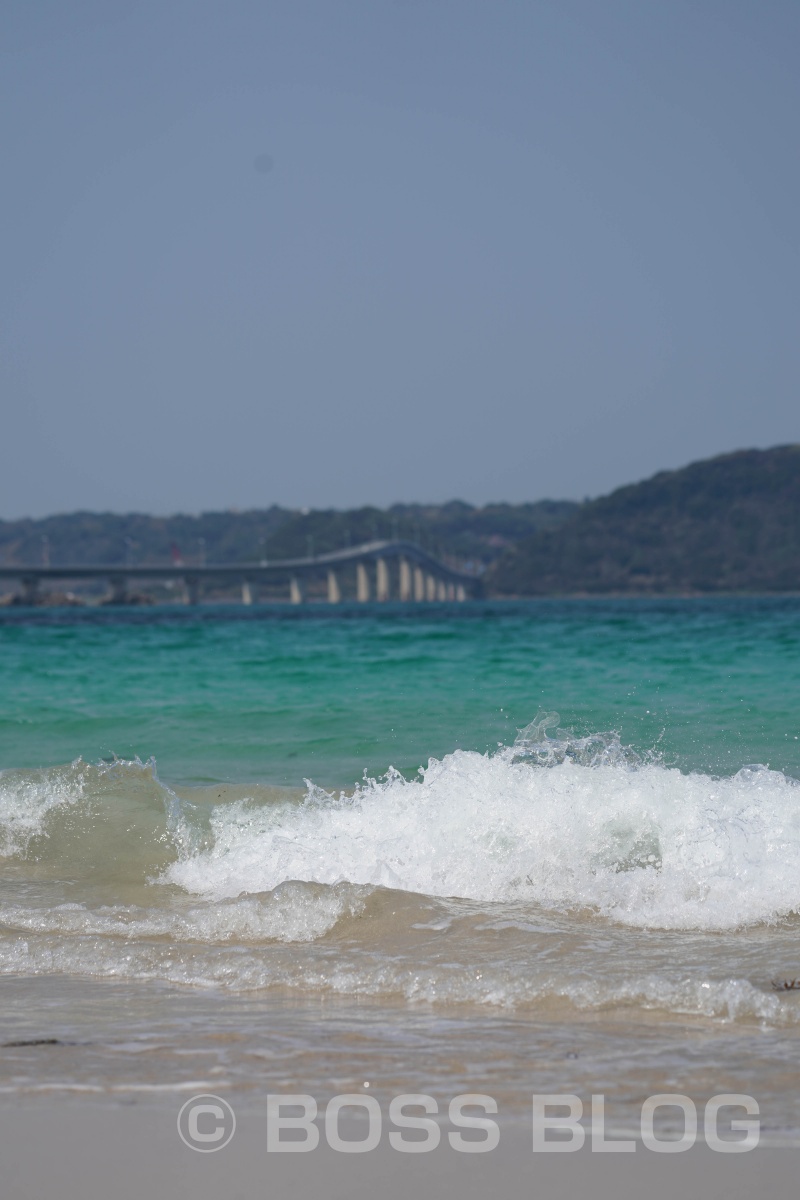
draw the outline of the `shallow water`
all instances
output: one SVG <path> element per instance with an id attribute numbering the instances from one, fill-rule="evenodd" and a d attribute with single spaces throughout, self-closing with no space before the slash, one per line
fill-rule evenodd
<path id="1" fill-rule="evenodd" d="M 53 1037 L 66 1045 L 6 1048 L 0 1056 L 0 1086 L 7 1091 L 55 1088 L 174 1089 L 195 1081 L 266 1092 L 282 1083 L 336 1091 L 363 1075 L 379 1090 L 490 1092 L 512 1107 L 533 1090 L 614 1095 L 621 1129 L 647 1093 L 748 1091 L 759 1099 L 775 1138 L 800 1129 L 795 1089 L 800 1032 L 800 995 L 772 986 L 800 975 L 800 601 L 754 600 L 557 602 L 358 610 L 215 609 L 3 614 L 0 620 L 0 969 L 6 1042 Z"/>

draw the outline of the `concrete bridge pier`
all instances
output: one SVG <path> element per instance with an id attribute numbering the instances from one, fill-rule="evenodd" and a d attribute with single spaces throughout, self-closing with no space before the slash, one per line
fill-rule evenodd
<path id="1" fill-rule="evenodd" d="M 483 593 L 480 577 L 458 570 L 414 543 L 399 541 L 375 540 L 329 553 L 272 561 L 209 564 L 197 561 L 156 564 L 121 562 L 92 564 L 26 565 L 0 564 L 0 581 L 13 580 L 14 604 L 38 604 L 53 581 L 70 580 L 91 581 L 104 592 L 104 604 L 129 604 L 139 599 L 138 589 L 157 588 L 162 597 L 194 606 L 219 589 L 241 589 L 242 604 L 251 605 L 265 599 L 275 585 L 288 588 L 284 598 L 294 604 L 305 603 L 310 585 L 314 596 L 324 592 L 327 576 L 327 599 L 332 605 L 343 601 L 354 576 L 357 601 L 446 602 L 461 602 Z M 58 594 L 45 596 L 47 601 L 57 602 Z"/>
<path id="2" fill-rule="evenodd" d="M 129 600 L 126 577 L 121 575 L 112 575 L 108 578 L 111 590 L 108 602 L 113 605 L 125 605 Z"/>
<path id="3" fill-rule="evenodd" d="M 357 565 L 357 601 L 362 603 L 370 601 L 370 586 L 369 577 L 365 563 L 359 562 Z"/>
<path id="4" fill-rule="evenodd" d="M 24 576 L 21 580 L 22 593 L 21 593 L 22 603 L 27 606 L 35 606 L 37 602 L 39 590 L 39 579 L 36 577 Z"/>
<path id="5" fill-rule="evenodd" d="M 399 559 L 399 597 L 402 602 L 409 602 L 412 598 L 412 574 L 410 564 L 406 558 Z"/>
<path id="6" fill-rule="evenodd" d="M 390 598 L 390 581 L 388 564 L 385 558 L 378 558 L 376 564 L 376 599 L 380 602 L 387 602 Z"/>
<path id="7" fill-rule="evenodd" d="M 328 602 L 334 604 L 340 603 L 342 598 L 340 584 L 335 570 L 328 570 L 327 577 L 327 590 Z"/>

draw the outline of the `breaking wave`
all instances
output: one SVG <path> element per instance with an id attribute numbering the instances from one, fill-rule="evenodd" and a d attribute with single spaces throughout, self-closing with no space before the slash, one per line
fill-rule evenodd
<path id="1" fill-rule="evenodd" d="M 170 885 L 186 894 L 218 902 L 273 892 L 289 880 L 332 886 L 346 884 L 488 903 L 529 902 L 547 911 L 595 913 L 627 926 L 667 929 L 726 930 L 778 921 L 800 911 L 800 787 L 795 779 L 761 765 L 751 765 L 726 778 L 683 772 L 635 754 L 607 732 L 577 739 L 556 728 L 558 716 L 546 713 L 521 732 L 514 745 L 486 755 L 462 750 L 430 762 L 411 781 L 392 769 L 382 779 L 366 779 L 350 793 L 333 793 L 309 782 L 304 796 L 267 788 L 214 788 L 177 793 L 159 781 L 154 763 L 77 764 L 49 771 L 17 771 L 0 774 L 0 853 L 61 878 L 66 868 L 87 879 L 146 885 L 151 893 Z"/>
<path id="2" fill-rule="evenodd" d="M 177 857 L 161 877 L 193 894 L 220 899 L 270 890 L 288 879 L 379 886 L 437 897 L 454 897 L 486 902 L 528 901 L 551 911 L 589 910 L 627 925 L 652 928 L 721 930 L 777 921 L 800 909 L 800 788 L 796 780 L 760 765 L 746 766 L 729 779 L 684 773 L 636 756 L 609 733 L 576 740 L 558 730 L 551 738 L 546 731 L 557 718 L 543 717 L 522 732 L 514 745 L 486 755 L 461 750 L 433 761 L 410 782 L 394 770 L 381 780 L 367 779 L 350 794 L 333 794 L 311 784 L 300 805 L 260 805 L 246 799 L 215 808 L 210 816 L 210 844 L 203 850 Z"/>

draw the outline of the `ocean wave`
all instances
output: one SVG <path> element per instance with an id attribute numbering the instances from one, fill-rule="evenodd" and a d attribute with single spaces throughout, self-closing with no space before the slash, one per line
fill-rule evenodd
<path id="1" fill-rule="evenodd" d="M 391 769 L 383 778 L 364 780 L 349 793 L 333 793 L 309 781 L 304 796 L 264 787 L 172 789 L 159 780 L 154 763 L 118 761 L 93 767 L 81 762 L 47 771 L 0 774 L 0 853 L 19 864 L 35 864 L 38 878 L 91 880 L 112 895 L 126 883 L 146 890 L 157 907 L 156 894 L 167 887 L 215 903 L 270 893 L 291 881 L 328 886 L 348 885 L 484 903 L 523 902 L 545 911 L 595 914 L 624 926 L 669 930 L 727 930 L 779 922 L 800 911 L 800 786 L 796 780 L 762 765 L 745 766 L 730 778 L 682 772 L 652 757 L 640 757 L 607 732 L 577 739 L 558 729 L 555 714 L 544 714 L 519 735 L 514 744 L 486 754 L 461 750 L 429 762 L 412 780 Z"/>
<path id="2" fill-rule="evenodd" d="M 25 935 L 0 938 L 0 974 L 29 975 L 68 974 L 129 981 L 157 981 L 176 985 L 244 992 L 271 989 L 306 995 L 360 996 L 388 1002 L 404 1001 L 445 1007 L 462 1006 L 535 1013 L 540 1020 L 579 1020 L 589 1014 L 668 1014 L 674 1017 L 781 1027 L 800 1025 L 800 1004 L 741 976 L 718 977 L 708 971 L 691 974 L 676 969 L 640 970 L 634 961 L 624 969 L 605 969 L 597 962 L 594 973 L 572 973 L 554 962 L 549 969 L 529 969 L 522 958 L 470 961 L 465 945 L 438 962 L 414 952 L 386 954 L 357 946 L 353 941 L 331 945 L 314 940 L 300 951 L 281 937 L 271 945 L 243 945 L 234 938 L 206 942 L 152 936 L 124 937 L 108 932 L 89 932 L 95 921 L 89 918 L 86 933 L 45 932 L 40 921 Z M 303 937 L 323 932 L 320 924 L 313 931 L 307 928 Z M 197 936 L 202 933 L 203 921 L 194 926 Z M 145 919 L 138 933 L 151 923 Z"/>
<path id="3" fill-rule="evenodd" d="M 0 925 L 7 934 L 88 938 L 124 939 L 128 943 L 164 938 L 173 943 L 195 942 L 207 946 L 231 944 L 246 945 L 274 942 L 304 942 L 321 938 L 346 917 L 355 918 L 361 914 L 372 889 L 341 885 L 334 887 L 291 881 L 264 895 L 249 895 L 233 900 L 183 906 L 104 905 L 93 907 L 79 903 L 67 903 L 44 907 L 0 903 Z"/>
<path id="4" fill-rule="evenodd" d="M 210 817 L 210 845 L 171 862 L 161 878 L 193 894 L 218 898 L 271 890 L 287 879 L 380 886 L 438 897 L 457 897 L 487 902 L 528 901 L 551 911 L 588 910 L 630 926 L 670 929 L 728 929 L 778 921 L 800 910 L 800 789 L 796 780 L 760 765 L 746 767 L 728 779 L 688 773 L 633 755 L 610 733 L 583 739 L 548 736 L 540 720 L 523 732 L 515 744 L 488 755 L 461 750 L 428 764 L 411 782 L 393 770 L 381 779 L 367 779 L 350 794 L 332 794 L 310 783 L 302 805 L 267 808 L 243 801 L 215 808 Z"/>

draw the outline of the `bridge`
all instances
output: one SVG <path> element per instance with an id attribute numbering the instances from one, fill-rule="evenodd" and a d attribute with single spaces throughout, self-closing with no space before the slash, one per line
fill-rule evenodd
<path id="1" fill-rule="evenodd" d="M 33 605 L 40 601 L 43 585 L 59 580 L 80 581 L 106 579 L 110 588 L 106 603 L 126 604 L 134 593 L 132 584 L 148 582 L 181 583 L 184 603 L 198 604 L 206 584 L 240 585 L 243 604 L 252 604 L 258 601 L 259 586 L 287 586 L 290 603 L 301 604 L 306 600 L 310 581 L 321 581 L 329 603 L 336 604 L 345 599 L 345 577 L 350 581 L 355 566 L 354 599 L 359 602 L 380 601 L 424 602 L 463 601 L 480 593 L 480 579 L 452 568 L 410 541 L 375 541 L 321 555 L 256 563 L 191 565 L 178 562 L 168 565 L 104 564 L 94 565 L 72 564 L 31 566 L 0 564 L 0 580 L 11 579 L 20 583 L 19 603 Z"/>

